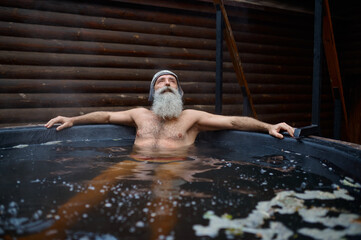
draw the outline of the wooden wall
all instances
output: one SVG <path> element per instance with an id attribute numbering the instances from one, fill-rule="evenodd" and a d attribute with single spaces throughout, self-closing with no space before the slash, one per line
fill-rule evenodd
<path id="1" fill-rule="evenodd" d="M 338 52 L 340 66 L 341 76 L 343 83 L 346 105 L 349 122 L 349 141 L 356 143 L 361 144 L 361 67 L 361 19 L 360 15 L 361 7 L 361 2 L 355 1 L 347 4 L 336 1 L 336 2 L 330 1 L 330 7 L 333 17 L 336 47 Z"/>
<path id="2" fill-rule="evenodd" d="M 150 106 L 147 100 L 150 80 L 158 69 L 172 69 L 178 74 L 185 93 L 184 99 L 186 107 L 214 112 L 215 72 L 215 9 L 211 1 L 169 1 L 163 0 L 147 1 L 143 0 L 113 1 L 74 1 L 0 0 L 0 125 L 43 123 L 57 115 L 71 116 L 98 110 L 121 110 L 139 106 Z M 251 5 L 231 3 L 227 8 L 247 79 L 259 118 L 264 121 L 273 122 L 285 121 L 296 127 L 309 125 L 311 120 L 311 95 L 313 44 L 313 15 L 267 8 L 255 8 Z M 242 115 L 242 98 L 225 43 L 224 46 L 224 75 L 223 115 Z M 324 136 L 332 136 L 332 104 L 330 92 L 326 82 L 323 93 L 322 121 Z"/>

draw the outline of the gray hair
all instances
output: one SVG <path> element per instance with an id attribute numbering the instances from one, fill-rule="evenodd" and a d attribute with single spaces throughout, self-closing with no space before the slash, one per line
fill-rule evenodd
<path id="1" fill-rule="evenodd" d="M 183 109 L 183 105 L 182 98 L 178 91 L 171 87 L 165 86 L 155 91 L 154 95 L 154 99 L 151 110 L 157 115 L 164 119 L 167 119 L 178 118 L 182 112 Z M 172 93 L 168 92 L 162 93 L 166 90 L 170 90 Z"/>

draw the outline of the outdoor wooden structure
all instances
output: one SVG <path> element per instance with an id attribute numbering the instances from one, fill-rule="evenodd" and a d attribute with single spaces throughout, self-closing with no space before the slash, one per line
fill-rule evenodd
<path id="1" fill-rule="evenodd" d="M 331 82 L 332 92 L 333 99 L 336 107 L 334 111 L 339 116 L 335 116 L 334 124 L 336 125 L 334 129 L 335 129 L 336 134 L 340 139 L 340 131 L 341 119 L 343 119 L 344 128 L 346 133 L 348 133 L 348 118 L 344 96 L 343 91 L 343 87 L 339 65 L 338 56 L 335 42 L 333 29 L 331 15 L 328 0 L 324 0 L 323 3 L 324 12 L 323 17 L 323 25 L 322 29 L 323 43 L 330 81 Z"/>
<path id="2" fill-rule="evenodd" d="M 184 93 L 185 107 L 214 112 L 215 93 L 215 52 L 216 42 L 215 19 L 215 8 L 212 0 L 186 1 L 146 0 L 126 1 L 77 1 L 1 0 L 0 5 L 0 126 L 20 124 L 43 123 L 57 115 L 71 116 L 98 110 L 122 110 L 140 106 L 150 106 L 147 100 L 150 81 L 154 73 L 161 69 L 170 69 L 178 73 Z M 304 126 L 310 124 L 311 114 L 311 95 L 313 44 L 313 14 L 266 7 L 257 7 L 249 4 L 224 1 L 240 55 L 244 72 L 259 120 L 270 122 L 285 121 L 294 126 Z M 242 115 L 242 96 L 228 51 L 224 45 L 223 83 L 223 115 Z M 323 101 L 321 115 L 323 135 L 332 136 L 333 107 L 330 82 L 324 81 Z"/>

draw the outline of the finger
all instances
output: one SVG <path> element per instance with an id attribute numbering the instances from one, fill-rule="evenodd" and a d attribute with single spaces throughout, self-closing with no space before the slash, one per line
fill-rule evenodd
<path id="1" fill-rule="evenodd" d="M 50 121 L 45 124 L 45 127 L 49 128 L 53 126 L 54 124 L 54 119 L 51 119 Z"/>
<path id="2" fill-rule="evenodd" d="M 276 132 L 275 131 L 274 136 L 280 139 L 283 139 L 285 137 L 283 135 L 278 132 Z"/>
<path id="3" fill-rule="evenodd" d="M 277 130 L 274 130 L 270 132 L 270 136 L 271 135 L 277 138 L 282 139 L 283 139 L 283 135 L 278 132 Z"/>
<path id="4" fill-rule="evenodd" d="M 55 129 L 58 131 L 64 130 L 62 129 L 69 127 L 65 124 L 63 124 L 59 126 Z"/>
<path id="5" fill-rule="evenodd" d="M 288 132 L 291 137 L 294 137 L 294 128 L 286 124 L 285 130 Z"/>
<path id="6" fill-rule="evenodd" d="M 294 137 L 294 133 L 295 129 L 292 127 L 291 127 L 287 130 L 291 137 Z"/>
<path id="7" fill-rule="evenodd" d="M 294 128 L 285 123 L 281 123 L 280 126 L 281 129 L 279 130 L 286 130 L 291 137 L 294 137 Z"/>
<path id="8" fill-rule="evenodd" d="M 59 116 L 58 116 L 50 120 L 49 121 L 47 124 L 44 125 L 48 128 L 51 128 L 54 124 L 59 123 L 64 123 L 63 117 Z"/>

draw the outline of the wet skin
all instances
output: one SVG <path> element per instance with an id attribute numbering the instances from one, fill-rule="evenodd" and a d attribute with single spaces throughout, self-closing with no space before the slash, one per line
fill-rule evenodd
<path id="1" fill-rule="evenodd" d="M 145 108 L 136 108 L 131 110 L 116 112 L 95 112 L 71 118 L 59 116 L 50 120 L 44 127 L 50 128 L 55 124 L 60 123 L 61 125 L 57 127 L 57 131 L 79 124 L 89 124 L 106 123 L 119 124 L 133 126 L 136 128 L 136 134 L 135 145 L 141 147 L 149 147 L 157 149 L 173 149 L 181 147 L 188 146 L 193 144 L 199 132 L 204 131 L 229 129 L 238 130 L 266 132 L 275 137 L 280 138 L 284 138 L 280 131 L 287 131 L 292 137 L 294 133 L 294 129 L 285 123 L 281 123 L 273 125 L 247 117 L 214 115 L 203 111 L 191 110 L 184 110 L 178 118 L 164 119 L 158 116 L 150 110 Z M 155 91 L 164 87 L 168 87 L 177 90 L 178 88 L 177 81 L 175 77 L 171 75 L 163 75 L 158 78 L 154 86 Z M 161 94 L 172 94 L 174 93 L 166 91 Z"/>

